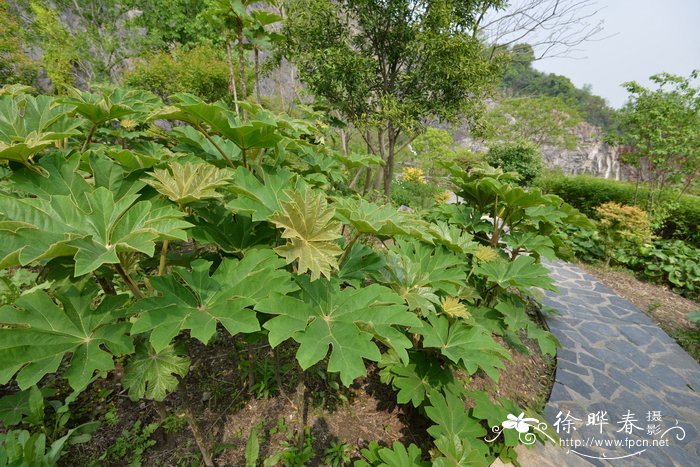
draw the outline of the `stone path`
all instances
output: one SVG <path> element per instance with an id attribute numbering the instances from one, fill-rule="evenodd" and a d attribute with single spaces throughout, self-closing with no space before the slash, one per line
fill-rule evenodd
<path id="1" fill-rule="evenodd" d="M 558 353 L 556 379 L 550 399 L 545 409 L 546 420 L 551 427 L 559 420 L 559 436 L 566 441 L 579 441 L 583 445 L 568 447 L 556 454 L 559 459 L 551 465 L 648 466 L 700 466 L 700 365 L 635 306 L 618 296 L 609 288 L 571 264 L 555 262 L 546 264 L 552 271 L 559 293 L 546 292 L 543 303 L 558 310 L 562 314 L 548 316 L 547 323 L 563 345 Z M 537 450 L 542 456 L 541 460 L 522 459 L 523 465 L 549 465 L 546 460 L 552 449 Z M 607 412 L 607 424 L 588 425 L 588 414 Z M 566 413 L 580 420 L 571 420 L 570 433 L 564 432 Z M 626 434 L 624 418 L 629 420 L 628 427 L 632 432 Z M 665 432 L 676 424 L 680 427 Z"/>

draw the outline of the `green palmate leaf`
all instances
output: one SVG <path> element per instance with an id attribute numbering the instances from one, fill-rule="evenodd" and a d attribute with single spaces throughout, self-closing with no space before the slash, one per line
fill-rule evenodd
<path id="1" fill-rule="evenodd" d="M 544 354 L 548 354 L 552 356 L 556 356 L 556 349 L 562 345 L 557 338 L 552 333 L 540 328 L 533 324 L 527 327 L 527 333 L 528 337 L 537 341 L 540 351 Z"/>
<path id="2" fill-rule="evenodd" d="M 428 467 L 429 463 L 421 460 L 422 456 L 422 450 L 414 444 L 410 444 L 407 449 L 402 443 L 395 441 L 391 448 L 387 447 L 381 447 L 376 441 L 372 441 L 367 448 L 360 450 L 366 460 L 361 460 L 354 463 L 355 467 Z"/>
<path id="3" fill-rule="evenodd" d="M 336 211 L 336 217 L 344 223 L 352 225 L 358 232 L 383 237 L 393 237 L 399 235 L 404 235 L 430 242 L 433 238 L 428 231 L 429 224 L 411 213 L 398 212 L 395 207 L 388 205 L 382 206 L 368 202 L 361 198 L 348 198 L 334 198 L 333 206 Z"/>
<path id="4" fill-rule="evenodd" d="M 454 254 L 439 247 L 434 247 L 412 240 L 403 240 L 391 248 L 386 257 L 386 266 L 378 280 L 389 286 L 405 299 L 410 309 L 435 312 L 435 305 L 439 305 L 440 300 L 437 294 L 441 293 L 456 297 L 462 288 L 466 287 L 465 258 Z"/>
<path id="5" fill-rule="evenodd" d="M 288 264 L 297 261 L 299 275 L 309 271 L 313 280 L 317 279 L 322 275 L 329 279 L 332 271 L 338 269 L 337 257 L 341 255 L 343 251 L 334 241 L 340 237 L 340 224 L 332 220 L 335 212 L 333 208 L 328 207 L 325 197 L 322 193 L 314 193 L 309 189 L 302 192 L 288 192 L 289 201 L 281 201 L 281 210 L 270 216 L 269 220 L 279 228 L 284 229 L 281 237 L 289 240 L 285 245 L 275 248 L 276 252 L 285 258 Z"/>
<path id="6" fill-rule="evenodd" d="M 485 456 L 484 449 L 479 450 L 474 448 L 474 444 L 483 444 L 482 442 L 470 439 L 461 439 L 459 436 L 455 435 L 451 437 L 443 436 L 435 440 L 435 445 L 440 456 L 432 458 L 432 465 L 439 467 L 487 466 L 492 462 Z"/>
<path id="7" fill-rule="evenodd" d="M 174 391 L 178 384 L 176 375 L 182 378 L 186 375 L 189 369 L 189 358 L 178 356 L 172 346 L 168 346 L 157 352 L 149 345 L 138 345 L 135 354 L 129 360 L 124 373 L 123 384 L 128 390 L 129 397 L 134 401 L 145 398 L 158 401 L 162 401 L 168 393 Z"/>
<path id="8" fill-rule="evenodd" d="M 385 258 L 370 247 L 362 244 L 358 242 L 353 244 L 345 256 L 338 272 L 337 276 L 340 280 L 349 282 L 358 285 L 368 277 L 375 276 L 381 271 L 385 263 Z"/>
<path id="9" fill-rule="evenodd" d="M 473 252 L 479 244 L 473 240 L 473 236 L 465 232 L 457 226 L 448 224 L 444 222 L 440 221 L 430 225 L 429 231 L 433 236 L 435 244 L 443 245 L 453 252 L 463 254 Z"/>
<path id="10" fill-rule="evenodd" d="M 134 194 L 146 185 L 135 176 L 127 174 L 121 166 L 106 158 L 100 157 L 91 150 L 81 159 L 81 153 L 66 153 L 62 151 L 57 151 L 43 157 L 37 165 L 43 169 L 41 174 L 33 170 L 23 169 L 16 172 L 12 177 L 14 187 L 35 196 L 47 199 L 57 195 L 71 196 L 79 206 L 86 203 L 85 194 L 93 191 L 98 187 L 104 187 L 113 193 L 115 199 L 119 199 L 127 195 Z M 88 175 L 81 172 L 82 159 L 86 159 L 90 170 L 94 175 L 90 184 L 86 179 Z"/>
<path id="11" fill-rule="evenodd" d="M 182 330 L 189 329 L 192 336 L 206 344 L 216 332 L 217 323 L 221 323 L 230 334 L 255 332 L 260 329 L 256 314 L 250 307 L 273 294 L 285 294 L 297 289 L 291 279 L 291 274 L 283 269 L 286 264 L 269 249 L 250 250 L 242 260 L 224 259 L 214 273 L 210 276 L 211 262 L 200 260 L 192 262 L 191 271 L 184 268 L 173 268 L 173 275 L 151 278 L 151 285 L 161 295 L 140 300 L 131 307 L 132 312 L 140 313 L 131 330 L 132 335 L 150 331 L 150 342 L 157 353 L 167 347 Z"/>
<path id="12" fill-rule="evenodd" d="M 385 287 L 375 284 L 362 288 L 347 287 L 341 290 L 338 282 L 323 279 L 311 282 L 306 276 L 297 276 L 301 291 L 296 297 L 277 294 L 259 303 L 255 308 L 261 312 L 277 315 L 265 323 L 264 327 L 269 330 L 269 342 L 274 347 L 291 338 L 301 344 L 296 355 L 301 367 L 305 369 L 325 358 L 331 348 L 328 371 L 339 372 L 343 384 L 350 385 L 356 377 L 366 374 L 364 359 L 379 361 L 381 354 L 373 340 L 376 336 L 392 348 L 407 361 L 406 349 L 411 347 L 411 341 L 399 330 L 404 326 L 421 325 L 420 321 L 408 311 L 399 296 Z"/>
<path id="13" fill-rule="evenodd" d="M 297 176 L 286 170 L 281 169 L 272 173 L 263 172 L 261 181 L 246 169 L 241 167 L 236 170 L 233 182 L 229 189 L 238 196 L 226 206 L 236 213 L 251 215 L 254 222 L 267 220 L 272 214 L 281 209 L 281 202 L 289 200 L 289 192 L 301 191 L 303 183 Z"/>
<path id="14" fill-rule="evenodd" d="M 0 398 L 0 421 L 6 426 L 16 425 L 22 421 L 39 424 L 43 422 L 44 414 L 44 400 L 41 389 L 33 385 L 30 389 L 22 391 Z M 50 391 L 44 391 L 48 395 Z"/>
<path id="15" fill-rule="evenodd" d="M 113 89 L 102 89 L 100 93 L 92 93 L 75 89 L 70 89 L 70 96 L 60 99 L 61 102 L 74 106 L 76 112 L 84 117 L 95 125 L 100 125 L 111 120 L 138 113 L 144 115 L 161 105 L 160 99 L 154 94 L 140 90 L 131 90 L 120 88 Z"/>
<path id="16" fill-rule="evenodd" d="M 197 208 L 195 218 L 191 221 L 196 225 L 189 232 L 193 239 L 203 243 L 211 243 L 227 253 L 242 253 L 257 245 L 273 243 L 277 232 L 271 225 L 265 222 L 253 222 L 250 216 L 244 215 L 235 215 L 222 206 L 210 205 L 204 208 Z"/>
<path id="17" fill-rule="evenodd" d="M 550 290 L 557 291 L 553 280 L 549 275 L 549 270 L 540 264 L 536 264 L 535 259 L 529 256 L 519 256 L 515 260 L 510 262 L 500 261 L 493 261 L 485 263 L 480 263 L 477 267 L 476 272 L 486 277 L 489 282 L 494 283 L 503 288 L 513 287 L 521 290 L 526 291 L 531 287 L 538 287 Z"/>
<path id="18" fill-rule="evenodd" d="M 484 436 L 487 432 L 481 425 L 479 421 L 470 415 L 465 407 L 465 403 L 463 399 L 451 391 L 441 392 L 433 389 L 428 396 L 431 404 L 425 407 L 425 414 L 437 425 L 430 426 L 427 431 L 433 438 L 438 439 L 445 436 L 451 439 L 456 436 L 460 439 L 477 438 Z"/>
<path id="19" fill-rule="evenodd" d="M 123 149 L 121 146 L 107 147 L 105 152 L 108 157 L 116 161 L 129 172 L 141 169 L 147 169 L 152 167 L 165 158 L 173 156 L 170 150 L 159 144 L 149 141 L 135 144 L 129 149 Z"/>
<path id="20" fill-rule="evenodd" d="M 128 299 L 127 295 L 107 296 L 95 310 L 92 306 L 97 290 L 82 292 L 73 287 L 56 294 L 64 308 L 59 308 L 44 291 L 39 291 L 24 295 L 17 300 L 14 306 L 0 307 L 0 384 L 6 384 L 15 373 L 18 385 L 23 389 L 35 384 L 45 375 L 56 371 L 66 354 L 71 353 L 72 357 L 65 373 L 72 388 L 81 389 L 87 385 L 95 371 L 107 371 L 113 369 L 113 356 L 133 352 L 132 339 L 126 334 L 129 324 L 120 321 L 122 307 Z"/>
<path id="21" fill-rule="evenodd" d="M 436 389 L 440 390 L 455 381 L 452 373 L 444 369 L 440 361 L 428 354 L 420 352 L 409 352 L 409 365 L 402 362 L 397 354 L 393 352 L 384 353 L 379 365 L 382 369 L 380 373 L 381 381 L 386 384 L 391 384 L 398 392 L 396 398 L 398 403 L 403 404 L 410 402 L 417 408 L 421 405 L 430 391 Z"/>
<path id="22" fill-rule="evenodd" d="M 151 256 L 154 252 L 156 241 L 166 239 L 188 240 L 184 229 L 192 225 L 180 219 L 185 215 L 171 206 L 157 207 L 147 201 L 137 202 L 138 195 L 131 195 L 115 200 L 114 195 L 108 188 L 101 187 L 84 194 L 83 201 L 79 202 L 69 196 L 63 195 L 47 198 L 17 198 L 0 194 L 0 227 L 5 241 L 0 246 L 0 268 L 17 264 L 26 265 L 34 261 L 62 256 L 75 256 L 75 275 L 79 276 L 93 271 L 103 264 L 115 264 L 119 262 L 118 252 L 141 252 Z"/>
<path id="23" fill-rule="evenodd" d="M 80 121 L 69 117 L 69 113 L 75 108 L 70 105 L 60 105 L 56 99 L 49 96 L 40 96 L 36 97 L 24 95 L 15 97 L 7 96 L 0 96 L 0 159 L 11 160 L 26 164 L 30 163 L 35 155 L 58 140 L 77 134 Z"/>
<path id="24" fill-rule="evenodd" d="M 220 169 L 208 164 L 200 164 L 171 162 L 167 169 L 155 169 L 152 175 L 153 179 L 146 179 L 145 182 L 153 187 L 160 193 L 179 205 L 186 204 L 207 199 L 217 199 L 223 196 L 215 190 L 224 186 L 232 179 L 228 171 Z"/>
<path id="25" fill-rule="evenodd" d="M 504 368 L 503 360 L 510 360 L 510 354 L 491 337 L 490 333 L 480 326 L 470 326 L 459 321 L 451 322 L 444 316 L 438 317 L 430 315 L 428 319 L 430 324 L 416 331 L 423 336 L 423 346 L 427 348 L 437 348 L 446 357 L 455 363 L 462 364 L 469 374 L 474 374 L 479 367 L 497 383 L 499 377 L 498 368 Z"/>
<path id="26" fill-rule="evenodd" d="M 235 143 L 243 151 L 253 148 L 273 148 L 283 137 L 278 130 L 278 122 L 270 118 L 271 114 L 264 112 L 257 112 L 246 121 L 242 121 L 237 114 L 229 110 L 221 103 L 207 104 L 197 97 L 189 94 L 181 93 L 170 97 L 173 105 L 157 110 L 149 116 L 150 120 L 162 119 L 179 120 L 190 124 L 198 130 L 205 134 L 216 134 Z"/>
<path id="27" fill-rule="evenodd" d="M 170 134 L 176 138 L 178 143 L 174 150 L 184 153 L 193 154 L 207 162 L 219 166 L 228 166 L 227 162 L 222 155 L 222 151 L 227 156 L 229 160 L 239 162 L 241 159 L 241 149 L 232 142 L 215 135 L 211 135 L 205 136 L 194 128 L 189 126 L 182 126 L 180 127 L 175 127 Z"/>
<path id="28" fill-rule="evenodd" d="M 488 394 L 482 391 L 472 391 L 466 394 L 469 399 L 473 400 L 474 406 L 472 414 L 475 417 L 486 421 L 489 427 L 498 426 L 507 419 L 508 414 L 516 415 L 525 412 L 516 403 L 504 398 L 497 398 L 495 403 L 492 401 Z M 507 446 L 515 446 L 519 445 L 518 434 L 517 430 L 503 430 L 503 440 Z M 527 410 L 527 416 L 541 419 L 542 417 L 533 411 Z"/>
<path id="29" fill-rule="evenodd" d="M 556 259 L 556 255 L 554 250 L 555 246 L 550 238 L 533 232 L 517 232 L 510 235 L 503 236 L 503 240 L 508 244 L 509 248 L 532 252 L 535 257 L 543 256 L 551 260 Z"/>

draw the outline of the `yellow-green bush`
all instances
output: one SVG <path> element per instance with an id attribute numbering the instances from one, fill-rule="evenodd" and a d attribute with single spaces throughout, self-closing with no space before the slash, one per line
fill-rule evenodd
<path id="1" fill-rule="evenodd" d="M 611 257 L 615 248 L 626 247 L 632 245 L 639 245 L 651 241 L 653 236 L 650 219 L 646 212 L 637 206 L 622 205 L 614 202 L 606 202 L 595 208 L 599 218 L 598 229 L 605 244 L 606 256 Z"/>

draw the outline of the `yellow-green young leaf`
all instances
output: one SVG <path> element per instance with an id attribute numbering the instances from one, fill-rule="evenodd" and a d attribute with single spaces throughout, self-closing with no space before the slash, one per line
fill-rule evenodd
<path id="1" fill-rule="evenodd" d="M 144 182 L 150 185 L 160 193 L 176 203 L 182 205 L 206 199 L 220 198 L 223 196 L 215 190 L 224 186 L 233 178 L 227 171 L 208 164 L 184 163 L 171 162 L 168 169 L 155 169 L 152 175 L 153 179 L 145 179 Z"/>
<path id="2" fill-rule="evenodd" d="M 472 316 L 467 310 L 464 304 L 460 303 L 459 299 L 452 297 L 446 297 L 441 300 L 441 306 L 444 313 L 448 316 L 452 318 L 457 318 L 468 319 Z"/>
<path id="3" fill-rule="evenodd" d="M 288 239 L 287 244 L 274 249 L 278 254 L 286 259 L 288 264 L 298 260 L 298 273 L 302 274 L 309 271 L 313 281 L 323 275 L 330 279 L 331 271 L 338 268 L 337 257 L 344 251 L 333 241 L 340 237 L 339 230 L 340 224 L 332 220 L 335 213 L 335 209 L 328 207 L 324 194 L 307 190 L 301 192 L 286 192 L 290 200 L 281 203 L 281 210 L 273 214 L 270 219 L 276 226 L 283 229 L 282 238 Z"/>

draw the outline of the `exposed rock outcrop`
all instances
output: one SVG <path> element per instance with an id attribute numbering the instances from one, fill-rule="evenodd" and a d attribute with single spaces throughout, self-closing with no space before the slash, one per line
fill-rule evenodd
<path id="1" fill-rule="evenodd" d="M 619 161 L 617 147 L 604 143 L 601 129 L 583 121 L 574 128 L 574 133 L 580 138 L 577 148 L 572 150 L 559 147 L 545 146 L 541 148 L 546 166 L 550 168 L 559 168 L 567 175 L 587 174 L 610 179 L 620 180 L 625 175 Z"/>
<path id="2" fill-rule="evenodd" d="M 576 149 L 568 149 L 560 147 L 546 145 L 540 148 L 547 168 L 560 169 L 567 175 L 587 174 L 599 177 L 618 180 L 630 178 L 629 169 L 620 164 L 618 147 L 604 143 L 601 129 L 586 122 L 583 122 L 574 127 L 573 132 L 579 139 Z M 456 142 L 459 146 L 477 153 L 484 153 L 488 151 L 488 144 L 470 137 L 463 136 Z"/>

